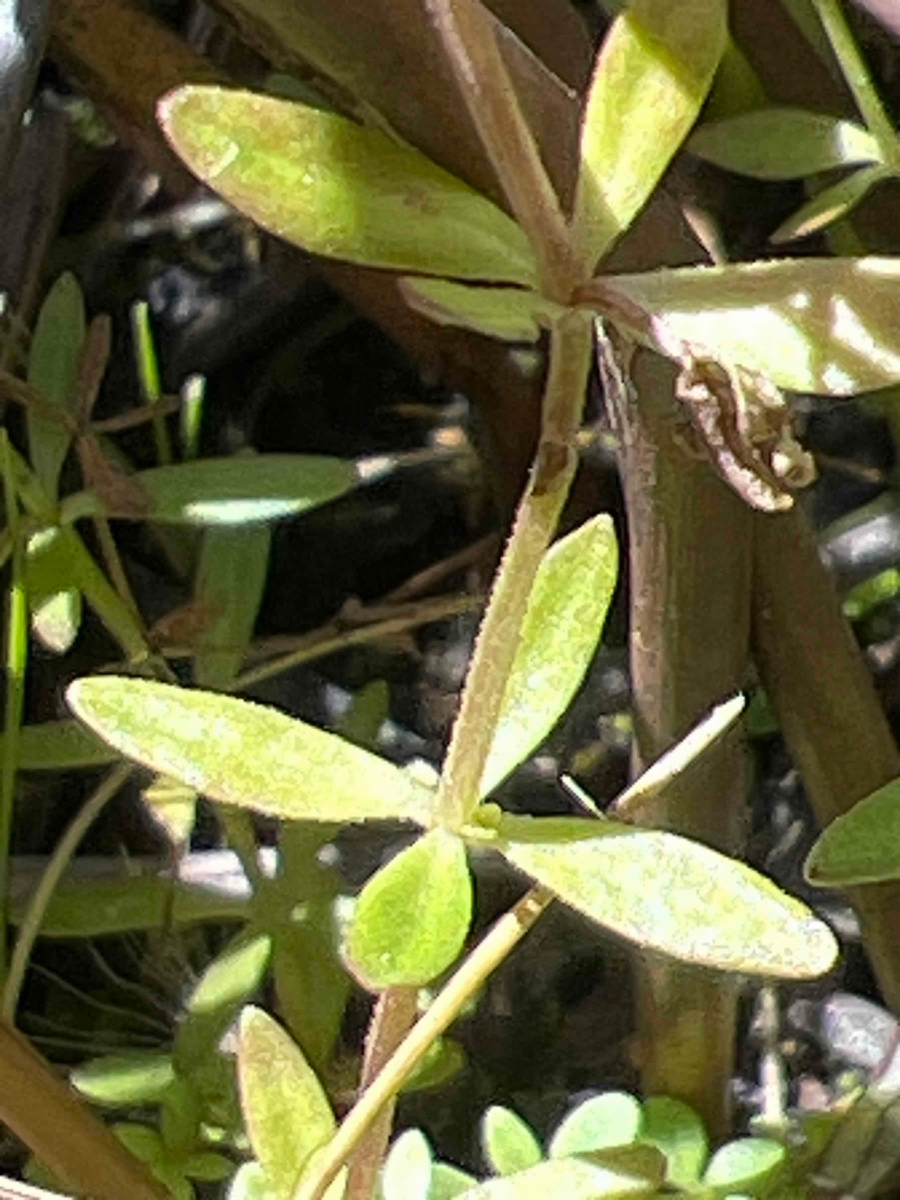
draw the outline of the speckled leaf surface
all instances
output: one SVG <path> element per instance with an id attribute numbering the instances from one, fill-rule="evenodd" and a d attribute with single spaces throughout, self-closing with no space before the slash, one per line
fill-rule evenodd
<path id="1" fill-rule="evenodd" d="M 900 878 L 900 779 L 895 779 L 860 801 L 848 812 L 836 818 L 819 837 L 807 859 L 804 870 L 808 880 L 815 885 L 840 887 L 864 883 L 871 883 Z"/>
<path id="2" fill-rule="evenodd" d="M 599 1166 L 577 1158 L 564 1158 L 540 1163 L 524 1171 L 489 1180 L 461 1194 L 461 1200 L 546 1200 L 550 1197 L 563 1197 L 567 1200 L 613 1200 L 618 1197 L 652 1196 L 657 1190 L 655 1184 L 637 1176 Z"/>

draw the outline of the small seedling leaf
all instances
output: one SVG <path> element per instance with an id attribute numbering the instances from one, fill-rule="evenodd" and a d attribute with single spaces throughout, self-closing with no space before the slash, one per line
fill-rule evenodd
<path id="1" fill-rule="evenodd" d="M 68 272 L 60 276 L 49 291 L 40 311 L 31 344 L 27 377 L 28 383 L 40 396 L 47 408 L 59 410 L 61 416 L 74 414 L 80 363 L 86 335 L 86 325 L 83 296 L 76 277 Z M 71 434 L 62 421 L 53 420 L 51 413 L 33 406 L 27 412 L 29 455 L 36 474 L 49 498 L 57 497 L 59 473 L 71 442 Z"/>
<path id="2" fill-rule="evenodd" d="M 546 1200 L 550 1197 L 563 1197 L 567 1200 L 613 1200 L 654 1195 L 657 1189 L 654 1184 L 638 1176 L 602 1167 L 578 1158 L 563 1158 L 544 1162 L 510 1176 L 501 1176 L 482 1183 L 461 1194 L 461 1200 Z"/>
<path id="3" fill-rule="evenodd" d="M 567 1114 L 554 1133 L 549 1146 L 549 1158 L 560 1158 L 610 1147 L 629 1146 L 636 1140 L 641 1120 L 641 1109 L 637 1099 L 626 1093 L 613 1091 L 589 1098 Z"/>
<path id="4" fill-rule="evenodd" d="M 493 1173 L 504 1176 L 528 1169 L 543 1160 L 542 1149 L 532 1129 L 516 1112 L 499 1105 L 493 1105 L 487 1109 L 482 1119 L 481 1134 L 482 1148 Z"/>
<path id="5" fill-rule="evenodd" d="M 456 960 L 463 946 L 472 916 L 472 884 L 463 841 L 455 834 L 436 828 L 396 855 L 369 880 L 359 897 L 347 941 L 347 953 L 356 971 L 371 989 L 395 986 L 419 986 L 429 983 Z"/>
<path id="6" fill-rule="evenodd" d="M 656 1147 L 665 1155 L 667 1164 L 667 1182 L 688 1191 L 698 1183 L 709 1153 L 708 1141 L 702 1120 L 689 1106 L 676 1099 L 663 1096 L 649 1097 L 643 1104 L 643 1119 L 640 1131 L 640 1140 Z"/>
<path id="7" fill-rule="evenodd" d="M 773 977 L 796 978 L 816 977 L 830 968 L 838 951 L 830 929 L 801 904 L 752 869 L 699 843 L 663 831 L 645 830 L 612 821 L 576 821 L 581 839 L 564 844 L 539 841 L 542 821 L 534 818 L 531 840 L 506 843 L 502 852 L 515 865 L 552 890 L 566 903 L 636 944 L 697 965 Z"/>
<path id="8" fill-rule="evenodd" d="M 266 1175 L 280 1196 L 289 1196 L 304 1164 L 313 1152 L 328 1141 L 334 1133 L 335 1121 L 327 1096 L 299 1049 L 283 1029 L 262 1010 L 248 1006 L 241 1016 L 239 1032 L 238 1065 L 242 1108 L 250 1141 Z"/>
<path id="9" fill-rule="evenodd" d="M 805 863 L 805 877 L 814 885 L 837 887 L 886 881 L 900 877 L 900 778 L 891 781 L 854 805 L 850 811 L 832 821 L 816 841 Z"/>
<path id="10" fill-rule="evenodd" d="M 68 698 L 72 710 L 87 726 L 125 755 L 162 774 L 170 775 L 212 799 L 287 819 L 347 822 L 374 819 L 405 819 L 428 824 L 432 797 L 398 768 L 341 739 L 273 709 L 225 695 L 185 689 L 134 678 L 109 676 L 81 679 L 69 687 Z"/>
<path id="11" fill-rule="evenodd" d="M 263 980 L 271 954 L 271 939 L 268 935 L 240 933 L 206 968 L 186 1003 L 187 1011 L 196 1014 L 211 1014 L 245 1001 L 257 991 Z"/>
<path id="12" fill-rule="evenodd" d="M 717 1196 L 725 1196 L 731 1193 L 741 1193 L 747 1195 L 758 1195 L 771 1180 L 773 1174 L 780 1168 L 786 1157 L 785 1149 L 780 1143 L 764 1138 L 744 1138 L 727 1143 L 714 1154 L 703 1176 L 703 1186 Z"/>
<path id="13" fill-rule="evenodd" d="M 503 341 L 533 343 L 540 338 L 542 328 L 546 328 L 562 310 L 535 291 L 512 288 L 492 288 L 471 286 L 447 280 L 407 277 L 400 281 L 400 290 L 408 304 L 417 312 L 440 325 L 465 328 Z"/>
<path id="14" fill-rule="evenodd" d="M 159 1103 L 176 1078 L 171 1056 L 166 1054 L 132 1054 L 119 1056 L 106 1056 L 91 1060 L 75 1068 L 70 1075 L 70 1081 L 79 1093 L 94 1103 L 110 1107 L 126 1107 Z"/>
<path id="15" fill-rule="evenodd" d="M 482 777 L 481 796 L 486 796 L 545 739 L 572 701 L 596 650 L 617 579 L 618 555 L 615 533 L 610 517 L 601 514 L 554 544 L 543 558 L 532 589 L 515 656 L 505 688 L 501 710 Z"/>
<path id="16" fill-rule="evenodd" d="M 869 131 L 855 122 L 801 109 L 777 107 L 751 111 L 703 126 L 691 136 L 687 148 L 693 153 L 721 167 L 759 179 L 772 180 L 802 178 L 819 172 L 881 160 L 877 141 Z"/>
<path id="17" fill-rule="evenodd" d="M 20 731 L 18 766 L 20 770 L 37 771 L 44 770 L 67 771 L 105 765 L 119 761 L 119 755 L 75 720 L 61 720 L 23 726 Z M 3 739 L 0 735 L 0 758 L 3 753 Z"/>
<path id="18" fill-rule="evenodd" d="M 658 344 L 671 353 L 674 342 L 688 343 L 699 350 L 758 372 L 783 389 L 842 396 L 892 385 L 900 378 L 900 259 L 871 257 L 773 261 L 712 267 L 675 269 L 616 277 L 612 286 L 656 317 Z"/>
<path id="19" fill-rule="evenodd" d="M 381 1181 L 381 1200 L 429 1200 L 433 1166 L 431 1148 L 423 1133 L 417 1129 L 410 1129 L 399 1136 L 390 1148 L 382 1168 Z"/>
<path id="20" fill-rule="evenodd" d="M 159 107 L 160 123 L 174 148 L 193 171 L 229 202 L 269 231 L 314 253 L 369 266 L 452 277 L 534 285 L 537 270 L 524 233 L 499 208 L 415 150 L 335 114 L 277 98 L 208 86 L 185 86 L 165 96 Z"/>

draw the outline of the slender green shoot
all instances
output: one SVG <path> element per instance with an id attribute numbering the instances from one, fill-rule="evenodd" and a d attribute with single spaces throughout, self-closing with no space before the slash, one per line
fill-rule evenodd
<path id="1" fill-rule="evenodd" d="M 145 402 L 150 406 L 159 406 L 163 397 L 158 361 L 149 316 L 149 305 L 144 301 L 138 301 L 132 306 L 131 317 L 135 351 L 136 366 Z M 170 465 L 173 461 L 172 448 L 162 409 L 153 418 L 154 437 L 159 465 Z"/>

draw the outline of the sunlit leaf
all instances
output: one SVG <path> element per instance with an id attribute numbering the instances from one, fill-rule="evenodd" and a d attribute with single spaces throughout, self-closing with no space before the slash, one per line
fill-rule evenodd
<path id="1" fill-rule="evenodd" d="M 240 933 L 206 968 L 186 1003 L 187 1010 L 192 1013 L 201 1014 L 214 1012 L 248 999 L 257 991 L 264 977 L 271 953 L 271 939 L 268 935 Z"/>
<path id="2" fill-rule="evenodd" d="M 667 1162 L 667 1181 L 674 1186 L 690 1190 L 698 1182 L 709 1152 L 707 1136 L 702 1120 L 689 1106 L 674 1098 L 656 1095 L 644 1101 L 640 1140 L 654 1146 L 665 1154 Z"/>
<path id="3" fill-rule="evenodd" d="M 499 1105 L 492 1105 L 485 1111 L 481 1126 L 481 1142 L 485 1156 L 493 1172 L 498 1175 L 510 1175 L 527 1169 L 542 1161 L 544 1156 L 540 1145 L 530 1126 L 514 1111 Z"/>
<path id="4" fill-rule="evenodd" d="M 474 1177 L 446 1163 L 434 1163 L 428 1200 L 453 1200 L 469 1191 L 476 1183 Z"/>
<path id="5" fill-rule="evenodd" d="M 626 1093 L 613 1091 L 589 1098 L 581 1103 L 564 1118 L 554 1133 L 548 1151 L 549 1157 L 558 1158 L 609 1147 L 630 1145 L 636 1138 L 641 1119 L 640 1105 L 634 1097 Z"/>
<path id="6" fill-rule="evenodd" d="M 53 653 L 65 654 L 73 643 L 80 627 L 82 611 L 81 595 L 78 589 L 69 585 L 72 577 L 71 539 L 60 528 L 45 528 L 29 539 L 26 548 L 26 588 L 31 611 L 32 631 L 41 643 Z"/>
<path id="7" fill-rule="evenodd" d="M 784 1162 L 786 1155 L 785 1149 L 780 1143 L 764 1138 L 744 1138 L 727 1143 L 714 1154 L 703 1176 L 703 1185 L 716 1196 L 725 1196 L 731 1193 L 758 1195 L 771 1181 L 773 1174 Z"/>
<path id="8" fill-rule="evenodd" d="M 682 0 L 676 7 L 668 0 L 635 0 L 613 22 L 599 54 L 583 117 L 579 174 L 573 222 L 575 234 L 590 265 L 596 262 L 643 207 L 699 114 L 727 40 L 725 0 Z"/>
<path id="9" fill-rule="evenodd" d="M 505 341 L 534 343 L 540 338 L 542 328 L 546 328 L 561 309 L 535 291 L 512 288 L 477 287 L 447 280 L 407 277 L 400 281 L 400 291 L 411 308 L 438 324 L 465 328 Z"/>
<path id="10" fill-rule="evenodd" d="M 658 341 L 670 348 L 677 339 L 756 371 L 784 389 L 841 396 L 895 384 L 900 376 L 900 258 L 861 258 L 783 260 L 712 267 L 678 269 L 618 276 L 608 284 L 656 316 Z"/>
<path id="11" fill-rule="evenodd" d="M 459 956 L 472 918 L 472 885 L 463 842 L 454 833 L 436 828 L 396 855 L 369 880 L 359 897 L 347 941 L 347 952 L 354 967 L 373 990 L 400 985 L 414 986 L 429 983 Z"/>
<path id="12" fill-rule="evenodd" d="M 196 821 L 197 794 L 193 789 L 165 776 L 157 776 L 148 787 L 143 790 L 142 798 L 152 818 L 162 829 L 171 843 L 177 847 L 186 845 Z"/>
<path id="13" fill-rule="evenodd" d="M 160 104 L 160 122 L 173 147 L 199 177 L 264 228 L 312 252 L 371 266 L 461 278 L 535 284 L 536 268 L 524 234 L 500 209 L 413 149 L 334 114 L 275 98 L 207 86 L 187 86 L 170 93 Z"/>
<path id="14" fill-rule="evenodd" d="M 284 1200 L 285 1192 L 278 1189 L 269 1179 L 259 1161 L 250 1161 L 240 1165 L 230 1183 L 226 1200 Z"/>
<path id="15" fill-rule="evenodd" d="M 70 1081 L 78 1092 L 94 1103 L 110 1107 L 126 1107 L 159 1103 L 176 1078 L 171 1057 L 167 1054 L 136 1054 L 107 1056 L 91 1060 L 75 1068 L 70 1075 Z"/>
<path id="16" fill-rule="evenodd" d="M 246 648 L 252 637 L 268 571 L 271 530 L 264 524 L 252 524 L 235 528 L 214 526 L 204 531 L 194 586 L 194 601 L 208 618 L 203 624 L 193 668 L 193 678 L 198 687 L 222 691 L 229 690 L 241 666 Z"/>
<path id="17" fill-rule="evenodd" d="M 106 676 L 79 680 L 68 688 L 69 705 L 81 720 L 123 754 L 160 773 L 169 775 L 218 801 L 252 809 L 280 818 L 346 822 L 373 819 L 404 819 L 428 824 L 431 796 L 395 766 L 339 738 L 272 709 L 232 697 L 131 678 Z"/>
<path id="18" fill-rule="evenodd" d="M 572 701 L 596 650 L 616 583 L 618 563 L 617 544 L 611 518 L 601 514 L 554 544 L 544 557 L 533 585 L 513 664 L 506 684 L 501 710 L 481 782 L 481 795 L 487 795 L 544 740 Z"/>
<path id="19" fill-rule="evenodd" d="M 900 779 L 894 779 L 854 805 L 851 810 L 833 820 L 819 837 L 806 861 L 804 869 L 807 879 L 815 885 L 841 887 L 864 883 L 871 883 L 900 878 Z"/>
<path id="20" fill-rule="evenodd" d="M 60 720 L 32 725 L 26 725 L 21 727 L 18 756 L 19 769 L 32 771 L 49 770 L 65 771 L 105 765 L 118 761 L 119 755 L 75 720 Z M 0 735 L 0 757 L 3 753 L 3 739 Z"/>
<path id="21" fill-rule="evenodd" d="M 869 131 L 857 123 L 821 113 L 786 107 L 775 107 L 755 110 L 699 127 L 690 138 L 687 148 L 693 153 L 721 167 L 756 178 L 770 180 L 801 178 L 820 172 L 863 163 L 881 161 L 877 140 Z"/>
<path id="22" fill-rule="evenodd" d="M 575 841 L 541 843 L 542 819 L 532 819 L 530 839 L 506 843 L 501 849 L 512 863 L 555 892 L 562 900 L 611 930 L 641 946 L 694 964 L 750 974 L 789 978 L 815 977 L 830 969 L 838 948 L 830 928 L 814 917 L 810 910 L 752 869 L 697 842 L 664 831 L 646 830 L 612 821 L 571 820 Z"/>
<path id="23" fill-rule="evenodd" d="M 889 177 L 890 171 L 879 166 L 861 169 L 837 183 L 819 192 L 778 227 L 769 239 L 774 244 L 780 244 L 794 239 L 808 236 L 843 218 L 853 210 L 876 184 Z"/>
<path id="24" fill-rule="evenodd" d="M 314 1151 L 328 1141 L 334 1133 L 335 1121 L 326 1093 L 297 1046 L 279 1025 L 260 1009 L 249 1007 L 242 1014 L 239 1033 L 238 1064 L 242 1107 L 252 1147 L 266 1175 L 282 1195 L 289 1196 L 303 1165 Z"/>
<path id="25" fill-rule="evenodd" d="M 390 1148 L 382 1168 L 381 1181 L 381 1200 L 428 1200 L 433 1167 L 431 1147 L 422 1132 L 417 1129 L 410 1129 L 399 1136 Z"/>
<path id="26" fill-rule="evenodd" d="M 515 1175 L 497 1177 L 482 1183 L 462 1193 L 462 1200 L 548 1200 L 552 1197 L 568 1200 L 614 1200 L 618 1197 L 650 1196 L 656 1193 L 656 1185 L 640 1177 L 595 1165 L 579 1158 L 562 1158 L 540 1163 Z"/>
<path id="27" fill-rule="evenodd" d="M 80 362 L 86 335 L 84 303 L 80 287 L 74 275 L 67 271 L 57 279 L 41 307 L 30 348 L 27 381 L 48 407 L 70 417 L 74 414 Z M 68 450 L 72 435 L 63 422 L 54 421 L 49 413 L 32 406 L 27 410 L 29 457 L 39 480 L 51 499 L 57 495 L 59 473 Z"/>

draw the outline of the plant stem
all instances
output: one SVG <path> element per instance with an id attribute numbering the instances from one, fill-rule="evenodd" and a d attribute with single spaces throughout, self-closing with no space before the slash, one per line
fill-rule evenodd
<path id="1" fill-rule="evenodd" d="M 322 1151 L 313 1174 L 299 1182 L 294 1191 L 293 1200 L 319 1200 L 383 1108 L 398 1092 L 432 1044 L 452 1023 L 464 1007 L 552 902 L 553 894 L 538 885 L 533 888 L 499 919 L 454 974 L 343 1121 L 332 1140 Z"/>
<path id="2" fill-rule="evenodd" d="M 441 823 L 458 831 L 478 805 L 481 779 L 501 706 L 506 680 L 517 649 L 518 637 L 536 572 L 555 532 L 577 465 L 575 439 L 581 414 L 592 349 L 593 318 L 585 312 L 568 311 L 551 330 L 549 372 L 544 394 L 541 436 L 529 480 L 519 506 L 509 542 L 500 564 L 476 643 L 443 771 L 437 809 Z"/>

